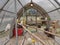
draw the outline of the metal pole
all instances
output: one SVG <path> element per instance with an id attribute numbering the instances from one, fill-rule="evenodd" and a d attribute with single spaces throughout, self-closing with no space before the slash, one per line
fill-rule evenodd
<path id="1" fill-rule="evenodd" d="M 14 0 L 15 8 L 15 14 L 16 12 L 15 19 L 15 24 L 16 36 L 16 45 L 18 45 L 18 38 L 17 27 L 17 12 L 16 8 L 17 10 L 16 4 L 16 0 Z"/>
<path id="2" fill-rule="evenodd" d="M 5 11 L 4 13 L 1 20 L 0 25 L 1 26 L 4 18 L 5 16 Z"/>
<path id="3" fill-rule="evenodd" d="M 24 7 L 23 10 L 23 26 L 24 24 L 24 15 L 25 17 L 24 11 Z"/>
<path id="4" fill-rule="evenodd" d="M 24 8 L 23 4 L 18 0 L 17 0 L 22 7 Z"/>
<path id="5" fill-rule="evenodd" d="M 6 10 L 2 9 L 4 10 L 0 9 L 2 11 L 8 12 L 9 13 L 15 14 L 17 13 L 13 12 Z"/>
<path id="6" fill-rule="evenodd" d="M 37 18 L 38 12 L 36 15 L 36 27 L 39 25 L 37 23 Z M 36 28 L 36 32 L 37 32 L 37 28 Z"/>
<path id="7" fill-rule="evenodd" d="M 56 8 L 57 8 L 53 3 L 51 0 L 47 0 Z M 57 11 L 60 15 L 60 11 L 58 10 Z"/>
<path id="8" fill-rule="evenodd" d="M 3 6 L 0 11 L 1 12 L 6 5 L 9 1 L 10 0 L 7 0 L 7 1 Z"/>
<path id="9" fill-rule="evenodd" d="M 27 11 L 26 13 L 26 25 L 27 23 Z"/>

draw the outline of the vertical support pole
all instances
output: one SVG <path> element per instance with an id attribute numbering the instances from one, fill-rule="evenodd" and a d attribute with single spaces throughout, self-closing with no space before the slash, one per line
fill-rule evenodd
<path id="1" fill-rule="evenodd" d="M 28 19 L 27 21 L 28 16 L 27 15 L 27 11 L 26 14 L 26 25 L 27 23 Z"/>
<path id="2" fill-rule="evenodd" d="M 17 27 L 17 12 L 16 7 L 17 9 L 16 4 L 16 0 L 14 0 L 15 8 L 15 14 L 16 12 L 15 17 L 15 24 L 16 36 L 16 45 L 18 45 L 18 38 Z"/>
<path id="3" fill-rule="evenodd" d="M 36 27 L 39 25 L 37 23 L 37 18 L 38 12 L 36 15 Z M 37 32 L 37 28 L 36 28 L 36 32 Z"/>
<path id="4" fill-rule="evenodd" d="M 5 11 L 1 19 L 0 26 L 2 25 L 3 20 L 5 16 L 5 12 L 6 13 Z"/>
<path id="5" fill-rule="evenodd" d="M 25 16 L 24 11 L 24 7 L 23 10 L 23 26 L 24 24 L 24 14 Z"/>

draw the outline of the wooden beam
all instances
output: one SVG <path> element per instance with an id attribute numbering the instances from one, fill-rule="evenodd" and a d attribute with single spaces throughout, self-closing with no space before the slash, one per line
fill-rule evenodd
<path id="1" fill-rule="evenodd" d="M 56 34 L 46 31 L 43 32 L 45 32 L 52 35 L 59 37 L 60 37 L 60 35 Z"/>

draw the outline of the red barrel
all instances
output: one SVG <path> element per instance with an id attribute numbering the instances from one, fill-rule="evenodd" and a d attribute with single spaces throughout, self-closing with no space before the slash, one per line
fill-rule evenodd
<path id="1" fill-rule="evenodd" d="M 23 33 L 23 28 L 18 28 L 18 36 L 21 36 Z M 16 36 L 16 30 L 14 28 L 13 32 L 13 36 Z"/>

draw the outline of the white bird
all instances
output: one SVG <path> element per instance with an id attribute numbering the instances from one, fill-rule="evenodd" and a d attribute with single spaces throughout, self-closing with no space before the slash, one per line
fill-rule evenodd
<path id="1" fill-rule="evenodd" d="M 31 45 L 32 43 L 32 39 L 30 38 L 28 38 L 26 42 L 27 42 L 27 45 Z"/>
<path id="2" fill-rule="evenodd" d="M 7 24 L 6 29 L 5 27 L 5 31 L 7 31 L 11 28 L 11 24 Z"/>

